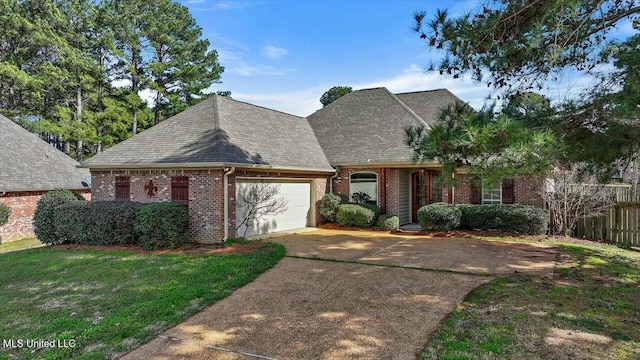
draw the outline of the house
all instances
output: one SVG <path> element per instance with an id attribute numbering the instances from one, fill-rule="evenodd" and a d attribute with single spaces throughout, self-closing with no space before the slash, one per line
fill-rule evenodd
<path id="1" fill-rule="evenodd" d="M 252 235 L 316 225 L 321 220 L 315 204 L 327 192 L 336 192 L 351 196 L 356 192 L 364 193 L 386 213 L 398 215 L 402 224 L 415 222 L 417 209 L 426 204 L 439 201 L 464 203 L 479 202 L 503 202 L 540 203 L 531 190 L 531 179 L 522 178 L 506 181 L 496 187 L 479 189 L 467 184 L 452 190 L 443 189 L 436 181 L 441 174 L 441 166 L 436 163 L 413 163 L 410 149 L 404 143 L 405 128 L 409 126 L 429 126 L 438 120 L 440 109 L 459 99 L 447 90 L 439 90 L 394 94 L 383 87 L 356 91 L 341 98 L 306 118 L 299 117 L 215 95 L 199 104 L 107 150 L 83 163 L 92 173 L 92 195 L 94 199 L 149 202 L 162 201 L 177 201 L 188 205 L 191 221 L 192 240 L 212 243 L 245 231 L 237 228 L 244 215 L 237 200 L 238 195 L 259 184 L 267 183 L 277 187 L 287 209 L 248 224 L 247 234 Z"/>
<path id="2" fill-rule="evenodd" d="M 7 224 L 0 227 L 0 236 L 3 241 L 17 239 L 34 236 L 32 218 L 37 202 L 43 194 L 50 190 L 65 189 L 76 191 L 89 200 L 90 192 L 89 184 L 90 174 L 88 170 L 77 168 L 80 164 L 65 154 L 26 130 L 14 122 L 0 115 L 0 203 L 8 205 L 12 213 Z"/>

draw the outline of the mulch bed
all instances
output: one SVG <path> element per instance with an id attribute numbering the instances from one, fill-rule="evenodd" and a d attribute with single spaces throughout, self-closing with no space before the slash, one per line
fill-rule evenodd
<path id="1" fill-rule="evenodd" d="M 552 235 L 531 235 L 498 231 L 480 230 L 454 230 L 446 232 L 442 231 L 410 230 L 404 230 L 400 229 L 391 231 L 383 230 L 372 228 L 346 227 L 342 227 L 332 223 L 317 225 L 318 228 L 334 230 L 361 231 L 388 233 L 402 235 L 411 235 L 429 237 L 461 238 L 470 237 L 499 237 L 521 239 L 531 241 L 536 241 L 541 242 L 547 240 L 552 240 L 571 243 L 575 243 L 591 245 L 610 245 L 612 244 L 599 240 L 594 240 Z"/>
<path id="2" fill-rule="evenodd" d="M 216 244 L 209 244 L 191 243 L 185 246 L 176 249 L 156 250 L 149 251 L 144 249 L 140 246 L 134 245 L 93 245 L 71 244 L 62 244 L 49 246 L 50 248 L 68 250 L 89 250 L 112 251 L 127 251 L 139 254 L 189 254 L 193 255 L 214 254 L 238 254 L 249 253 L 257 251 L 264 245 L 259 241 L 250 241 L 245 244 L 233 244 L 229 246 L 225 246 Z"/>

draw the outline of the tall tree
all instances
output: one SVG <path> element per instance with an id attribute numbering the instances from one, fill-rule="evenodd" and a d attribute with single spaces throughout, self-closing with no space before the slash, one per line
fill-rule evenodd
<path id="1" fill-rule="evenodd" d="M 324 107 L 328 105 L 343 96 L 353 92 L 353 88 L 346 86 L 334 86 L 323 94 L 319 100 Z"/>
<path id="2" fill-rule="evenodd" d="M 480 126 L 479 133 L 490 134 L 489 138 L 501 135 L 494 132 L 502 130 L 494 124 L 505 117 L 527 128 L 528 139 L 520 144 L 536 144 L 535 137 L 540 135 L 539 131 L 550 131 L 565 151 L 555 151 L 553 161 L 580 162 L 591 172 L 598 172 L 603 179 L 630 163 L 640 155 L 640 111 L 632 89 L 639 79 L 636 74 L 638 46 L 633 42 L 637 35 L 625 40 L 609 40 L 612 30 L 623 21 L 632 21 L 637 32 L 640 6 L 635 0 L 587 0 L 565 1 L 537 0 L 486 0 L 478 10 L 456 17 L 450 16 L 447 11 L 440 10 L 428 20 L 425 12 L 414 13 L 415 30 L 430 47 L 443 52 L 441 59 L 430 66 L 431 70 L 456 78 L 467 75 L 496 89 L 498 98 L 511 104 L 524 92 L 543 89 L 559 80 L 563 74 L 593 74 L 603 66 L 613 62 L 619 71 L 607 73 L 600 86 L 585 93 L 575 94 L 566 101 L 558 101 L 549 114 L 535 121 L 518 117 L 512 105 Z M 490 158 L 498 158 L 503 155 L 497 147 Z M 454 139 L 454 143 L 464 142 L 464 132 Z M 484 151 L 492 146 L 479 146 Z M 611 86 L 616 80 L 618 86 Z"/>
<path id="3" fill-rule="evenodd" d="M 144 34 L 149 41 L 151 56 L 149 60 L 150 77 L 149 82 L 151 89 L 155 91 L 154 110 L 154 124 L 160 123 L 165 118 L 183 110 L 204 95 L 202 91 L 220 80 L 220 76 L 224 69 L 218 62 L 218 56 L 216 50 L 209 50 L 210 42 L 202 37 L 202 31 L 185 6 L 168 0 L 155 0 L 150 3 L 150 9 L 143 27 Z"/>
<path id="4" fill-rule="evenodd" d="M 114 0 L 109 0 L 104 3 L 105 12 L 114 35 L 113 51 L 115 56 L 115 62 L 111 70 L 115 81 L 124 81 L 129 83 L 127 87 L 129 91 L 126 105 L 132 116 L 132 134 L 135 135 L 138 131 L 138 112 L 147 105 L 139 98 L 139 92 L 147 87 L 148 68 L 143 58 L 143 53 L 148 45 L 143 31 L 143 27 L 149 16 L 149 7 L 147 1 L 137 0 L 128 1 Z"/>

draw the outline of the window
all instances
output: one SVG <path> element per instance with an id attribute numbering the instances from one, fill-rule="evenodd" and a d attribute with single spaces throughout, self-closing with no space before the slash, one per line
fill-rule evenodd
<path id="1" fill-rule="evenodd" d="M 377 205 L 378 195 L 378 176 L 374 173 L 353 173 L 350 177 L 350 201 L 356 201 L 359 197 L 363 197 L 367 198 L 366 203 Z"/>
<path id="2" fill-rule="evenodd" d="M 481 192 L 482 200 L 482 204 L 502 204 L 502 182 L 491 183 L 487 181 L 483 180 L 482 183 L 482 188 Z"/>
<path id="3" fill-rule="evenodd" d="M 115 200 L 120 201 L 130 201 L 130 176 L 116 176 L 115 183 Z"/>
<path id="4" fill-rule="evenodd" d="M 515 203 L 514 179 L 503 179 L 503 180 L 494 184 L 490 183 L 484 180 L 483 179 L 481 188 L 471 183 L 471 204 L 506 204 Z"/>
<path id="5" fill-rule="evenodd" d="M 188 205 L 189 199 L 189 188 L 188 177 L 182 176 L 180 177 L 172 177 L 171 182 L 171 200 L 184 205 Z"/>

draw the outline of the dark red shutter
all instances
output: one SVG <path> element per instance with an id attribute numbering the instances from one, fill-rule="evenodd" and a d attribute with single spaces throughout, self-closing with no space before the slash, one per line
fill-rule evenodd
<path id="1" fill-rule="evenodd" d="M 471 183 L 470 186 L 471 190 L 471 194 L 470 198 L 471 204 L 481 204 L 482 201 L 481 196 L 481 187 Z"/>
<path id="2" fill-rule="evenodd" d="M 122 201 L 130 201 L 130 176 L 116 176 L 115 181 L 115 200 Z"/>
<path id="3" fill-rule="evenodd" d="M 502 182 L 502 203 L 509 204 L 515 203 L 514 183 L 513 179 L 503 179 Z"/>
<path id="4" fill-rule="evenodd" d="M 188 177 L 172 177 L 171 188 L 171 200 L 184 205 L 188 205 L 189 199 L 189 188 Z"/>

